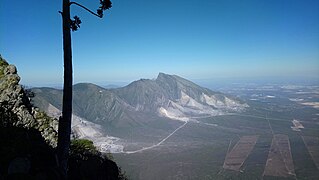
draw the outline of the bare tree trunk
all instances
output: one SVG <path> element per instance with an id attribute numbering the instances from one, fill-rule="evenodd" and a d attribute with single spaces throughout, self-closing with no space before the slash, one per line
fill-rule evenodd
<path id="1" fill-rule="evenodd" d="M 63 24 L 63 39 L 64 61 L 64 78 L 63 95 L 62 116 L 59 120 L 58 135 L 57 156 L 58 154 L 59 167 L 63 174 L 64 178 L 67 178 L 67 173 L 68 161 L 70 142 L 71 127 L 72 105 L 72 86 L 73 82 L 72 71 L 72 54 L 71 43 L 70 20 L 70 0 L 63 0 L 63 10 L 62 14 Z"/>

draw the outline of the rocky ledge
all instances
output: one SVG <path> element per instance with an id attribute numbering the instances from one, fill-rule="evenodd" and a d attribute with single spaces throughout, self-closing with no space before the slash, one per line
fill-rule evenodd
<path id="1" fill-rule="evenodd" d="M 27 128 L 29 129 L 32 128 L 39 130 L 44 139 L 52 146 L 55 147 L 57 143 L 57 131 L 58 123 L 57 119 L 52 118 L 48 116 L 43 112 L 36 108 L 31 105 L 29 97 L 30 93 L 24 89 L 22 85 L 19 84 L 20 80 L 17 70 L 15 66 L 10 64 L 0 56 L 0 113 L 1 111 L 0 120 L 0 124 L 3 126 L 13 126 Z M 10 114 L 15 116 L 17 118 L 8 118 Z"/>

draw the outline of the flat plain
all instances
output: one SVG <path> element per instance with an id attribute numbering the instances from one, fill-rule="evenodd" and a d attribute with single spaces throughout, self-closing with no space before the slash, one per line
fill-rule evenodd
<path id="1" fill-rule="evenodd" d="M 201 179 L 205 180 L 212 179 L 283 179 L 314 180 L 319 179 L 318 162 L 319 110 L 313 103 L 303 103 L 308 101 L 319 102 L 319 86 L 293 86 L 273 85 L 248 87 L 244 86 L 231 87 L 219 90 L 226 93 L 231 94 L 245 100 L 249 105 L 249 109 L 241 113 L 195 119 L 199 122 L 189 122 L 158 146 L 148 150 L 130 154 L 119 153 L 113 155 L 115 159 L 126 171 L 131 179 L 159 179 L 173 179 Z M 143 142 L 143 146 L 152 146 L 168 135 L 164 134 L 153 141 Z M 298 131 L 294 130 L 296 122 L 292 120 L 297 120 L 303 127 Z"/>

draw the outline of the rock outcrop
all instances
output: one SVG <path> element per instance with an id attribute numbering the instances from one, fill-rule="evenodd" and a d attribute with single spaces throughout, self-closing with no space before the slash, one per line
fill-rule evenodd
<path id="1" fill-rule="evenodd" d="M 1 116 L 0 123 L 9 126 L 13 126 L 27 128 L 33 128 L 39 130 L 44 139 L 52 146 L 55 147 L 57 143 L 57 129 L 58 121 L 48 116 L 43 112 L 36 108 L 31 105 L 30 100 L 24 88 L 19 84 L 20 78 L 14 65 L 11 65 L 0 56 L 0 106 L 2 114 L 12 114 L 16 116 L 16 118 L 9 118 L 5 119 L 4 116 Z"/>

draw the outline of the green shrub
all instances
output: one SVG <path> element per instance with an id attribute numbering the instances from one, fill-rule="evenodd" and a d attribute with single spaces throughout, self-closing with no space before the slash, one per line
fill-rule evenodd
<path id="1" fill-rule="evenodd" d="M 88 156 L 95 155 L 97 155 L 99 153 L 95 146 L 94 145 L 92 141 L 85 139 L 74 139 L 76 140 L 72 140 L 70 146 L 70 156 L 75 156 L 79 157 L 84 160 L 88 158 Z"/>

